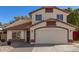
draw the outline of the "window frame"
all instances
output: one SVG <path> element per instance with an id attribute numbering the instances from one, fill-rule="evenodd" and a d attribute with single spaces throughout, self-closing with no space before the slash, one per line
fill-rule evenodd
<path id="1" fill-rule="evenodd" d="M 63 20 L 63 14 L 57 14 L 57 19 Z"/>
<path id="2" fill-rule="evenodd" d="M 63 14 L 60 15 L 61 20 L 63 20 Z"/>
<path id="3" fill-rule="evenodd" d="M 36 15 L 35 16 L 35 20 L 37 21 L 41 21 L 42 19 L 42 14 L 38 14 Z M 38 17 L 39 17 L 39 18 L 38 19 Z"/>
<path id="4" fill-rule="evenodd" d="M 18 32 L 12 32 L 12 39 L 21 39 L 21 32 L 20 31 Z"/>

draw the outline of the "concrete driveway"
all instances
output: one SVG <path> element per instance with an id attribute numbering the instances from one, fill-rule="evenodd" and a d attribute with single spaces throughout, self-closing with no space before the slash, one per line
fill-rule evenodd
<path id="1" fill-rule="evenodd" d="M 79 44 L 78 43 L 74 43 L 70 45 L 47 45 L 49 44 L 45 45 L 34 45 L 30 46 L 32 45 L 28 46 L 15 48 L 12 50 L 10 51 L 13 52 L 79 52 Z"/>
<path id="2" fill-rule="evenodd" d="M 48 46 L 38 47 L 34 47 L 32 51 L 33 52 L 79 52 L 79 44 L 73 44 L 71 45 L 58 45 Z"/>
<path id="3" fill-rule="evenodd" d="M 60 45 L 56 45 L 50 44 L 46 44 L 32 45 L 28 44 L 25 42 L 26 43 L 22 42 L 15 42 L 10 46 L 0 46 L 0 52 L 79 52 L 79 43 L 75 43 L 67 45 L 62 45 L 64 44 Z"/>

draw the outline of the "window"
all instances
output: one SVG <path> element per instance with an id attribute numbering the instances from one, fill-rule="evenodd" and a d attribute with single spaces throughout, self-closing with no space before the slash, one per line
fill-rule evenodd
<path id="1" fill-rule="evenodd" d="M 45 8 L 45 12 L 48 13 L 53 12 L 53 8 Z"/>
<path id="2" fill-rule="evenodd" d="M 12 32 L 12 39 L 20 39 L 20 36 L 21 32 Z"/>
<path id="3" fill-rule="evenodd" d="M 57 17 L 57 19 L 59 19 L 63 20 L 63 14 L 58 14 Z"/>
<path id="4" fill-rule="evenodd" d="M 35 19 L 36 17 L 36 21 L 41 21 L 42 19 L 42 15 L 36 15 Z"/>
<path id="5" fill-rule="evenodd" d="M 16 32 L 12 32 L 12 39 L 16 39 Z"/>
<path id="6" fill-rule="evenodd" d="M 55 26 L 56 25 L 56 21 L 47 21 L 47 26 Z"/>

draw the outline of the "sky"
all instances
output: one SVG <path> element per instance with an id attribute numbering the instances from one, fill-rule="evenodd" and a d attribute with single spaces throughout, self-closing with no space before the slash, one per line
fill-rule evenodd
<path id="1" fill-rule="evenodd" d="M 13 21 L 15 16 L 28 16 L 28 13 L 41 7 L 42 6 L 0 6 L 0 22 L 5 23 L 9 23 L 7 22 Z M 79 6 L 56 6 L 60 8 L 61 8 L 61 9 L 70 7 L 74 9 L 79 8 Z"/>

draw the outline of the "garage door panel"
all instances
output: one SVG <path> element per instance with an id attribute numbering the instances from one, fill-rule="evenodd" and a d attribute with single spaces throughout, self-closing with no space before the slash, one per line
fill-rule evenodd
<path id="1" fill-rule="evenodd" d="M 40 43 L 44 44 L 45 42 L 45 44 L 48 43 L 54 44 L 54 43 L 58 44 L 56 43 L 67 43 L 67 30 L 59 28 L 44 28 L 36 30 L 36 43 L 40 44 Z"/>

